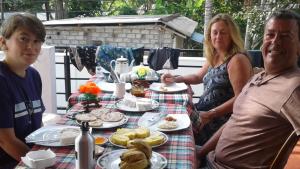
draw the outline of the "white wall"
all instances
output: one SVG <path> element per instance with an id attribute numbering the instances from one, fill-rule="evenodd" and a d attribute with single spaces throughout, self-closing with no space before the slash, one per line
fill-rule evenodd
<path id="1" fill-rule="evenodd" d="M 57 113 L 57 109 L 56 100 L 57 100 L 56 95 L 56 82 L 55 55 L 55 47 L 53 46 L 49 46 L 43 45 L 39 56 L 37 60 L 33 65 L 33 67 L 37 69 L 40 74 L 42 81 L 42 97 L 45 107 L 46 108 L 45 113 Z"/>

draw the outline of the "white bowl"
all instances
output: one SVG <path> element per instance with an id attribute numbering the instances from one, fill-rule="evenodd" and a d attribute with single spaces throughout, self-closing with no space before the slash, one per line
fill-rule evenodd
<path id="1" fill-rule="evenodd" d="M 31 168 L 39 169 L 43 169 L 47 167 L 51 166 L 55 164 L 55 160 L 56 154 L 52 151 L 49 149 L 47 150 L 43 150 L 31 151 L 27 153 L 25 157 L 21 157 L 22 161 L 28 166 Z"/>

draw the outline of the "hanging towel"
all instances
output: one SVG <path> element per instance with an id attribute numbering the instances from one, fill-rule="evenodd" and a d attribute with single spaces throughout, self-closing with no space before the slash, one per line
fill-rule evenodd
<path id="1" fill-rule="evenodd" d="M 170 63 L 170 68 L 168 69 L 177 69 L 178 67 L 178 63 L 180 52 L 180 50 L 166 47 L 163 48 L 153 49 L 150 50 L 147 62 L 150 68 L 157 71 L 163 69 L 163 67 L 168 59 L 169 59 Z"/>
<path id="2" fill-rule="evenodd" d="M 92 75 L 96 74 L 95 73 L 95 66 L 96 68 L 95 57 L 96 57 L 95 55 L 97 48 L 97 46 L 78 46 L 76 47 L 79 58 L 80 56 L 81 63 L 85 68 L 86 66 L 87 71 Z"/>
<path id="3" fill-rule="evenodd" d="M 81 62 L 81 60 L 78 54 L 76 46 L 71 46 L 68 50 L 71 63 L 80 71 L 82 71 L 82 70 L 84 67 Z"/>

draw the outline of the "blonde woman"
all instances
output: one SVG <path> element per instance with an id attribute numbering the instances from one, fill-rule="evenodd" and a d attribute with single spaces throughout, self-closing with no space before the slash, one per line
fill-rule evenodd
<path id="1" fill-rule="evenodd" d="M 189 84 L 195 84 L 204 83 L 204 92 L 200 97 L 199 102 L 194 104 L 196 111 L 190 114 L 190 117 L 194 128 L 196 144 L 203 145 L 218 129 L 223 124 L 228 120 L 233 108 L 233 103 L 236 97 L 241 91 L 243 87 L 252 75 L 252 68 L 250 60 L 246 54 L 238 26 L 234 22 L 230 16 L 226 14 L 219 14 L 212 18 L 212 19 L 208 25 L 206 35 L 205 33 L 204 52 L 207 61 L 199 71 L 193 74 L 182 76 L 173 76 L 170 74 L 164 74 L 161 78 L 162 82 L 168 84 L 175 82 L 183 82 Z"/>

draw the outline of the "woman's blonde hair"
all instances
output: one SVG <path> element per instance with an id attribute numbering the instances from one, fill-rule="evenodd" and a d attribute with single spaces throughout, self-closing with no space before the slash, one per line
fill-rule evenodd
<path id="1" fill-rule="evenodd" d="M 222 21 L 228 26 L 231 39 L 231 45 L 230 49 L 226 55 L 224 61 L 228 60 L 231 57 L 236 53 L 245 53 L 244 45 L 243 41 L 241 37 L 239 28 L 235 22 L 233 21 L 232 17 L 226 14 L 218 14 L 212 18 L 209 23 L 207 27 L 207 29 L 205 33 L 204 48 L 204 53 L 206 58 L 208 62 L 211 66 L 214 66 L 214 55 L 216 54 L 215 51 L 214 47 L 212 45 L 211 38 L 210 33 L 211 35 L 211 28 L 213 24 L 217 22 Z"/>

